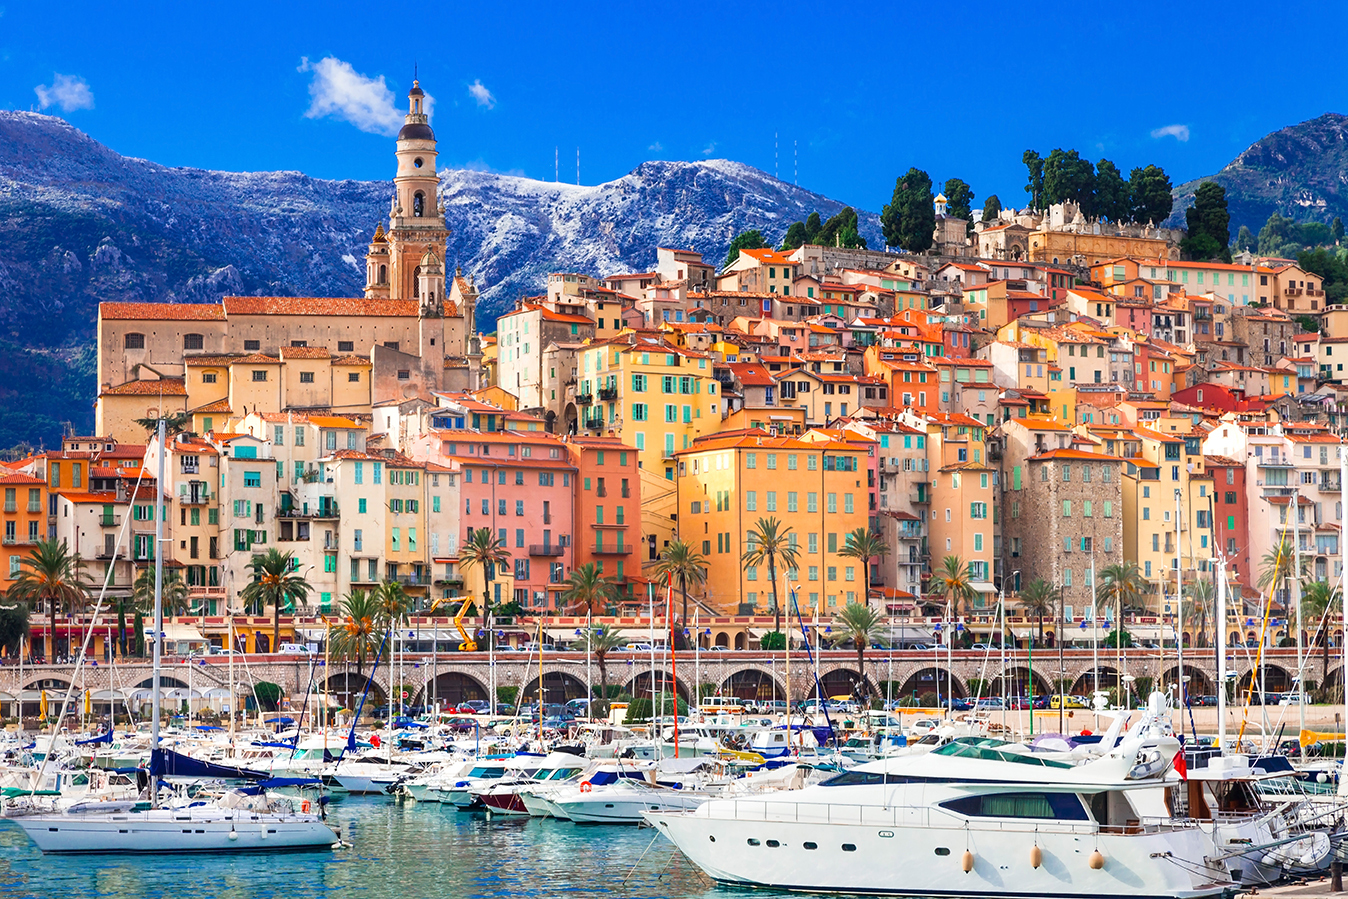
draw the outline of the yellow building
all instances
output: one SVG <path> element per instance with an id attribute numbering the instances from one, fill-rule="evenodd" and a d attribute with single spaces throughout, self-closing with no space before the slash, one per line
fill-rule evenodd
<path id="1" fill-rule="evenodd" d="M 868 527 L 867 446 L 837 441 L 810 442 L 752 432 L 702 438 L 691 448 L 677 453 L 678 537 L 705 556 L 708 564 L 707 603 L 731 612 L 741 603 L 766 613 L 772 605 L 772 586 L 767 566 L 746 566 L 739 560 L 750 544 L 750 534 L 760 518 L 776 518 L 799 555 L 799 568 L 778 567 L 778 601 L 787 609 L 789 585 L 796 587 L 801 610 L 821 607 L 825 612 L 836 611 L 850 602 L 867 602 L 867 572 L 864 562 L 841 555 L 849 531 Z"/>
<path id="2" fill-rule="evenodd" d="M 719 430 L 721 422 L 720 383 L 714 378 L 712 361 L 707 354 L 683 349 L 652 336 L 631 334 L 589 345 L 580 351 L 577 398 L 581 411 L 578 424 L 579 430 L 599 436 L 612 432 L 637 450 L 641 469 L 674 479 L 674 453 L 691 447 L 696 437 Z"/>

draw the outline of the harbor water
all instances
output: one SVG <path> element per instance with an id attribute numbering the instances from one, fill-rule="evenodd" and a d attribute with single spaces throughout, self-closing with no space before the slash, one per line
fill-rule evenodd
<path id="1" fill-rule="evenodd" d="M 346 899 L 476 899 L 538 897 L 644 897 L 670 899 L 735 895 L 741 892 L 718 888 L 651 828 L 587 825 L 549 819 L 494 817 L 457 811 L 450 805 L 354 796 L 331 804 L 330 819 L 354 847 L 333 852 L 215 856 L 118 857 L 112 856 L 44 857 L 13 822 L 0 822 L 0 897 L 107 899 L 197 899 L 202 896 L 235 899 L 306 899 L 325 896 Z M 754 890 L 754 896 L 769 897 L 785 894 Z"/>

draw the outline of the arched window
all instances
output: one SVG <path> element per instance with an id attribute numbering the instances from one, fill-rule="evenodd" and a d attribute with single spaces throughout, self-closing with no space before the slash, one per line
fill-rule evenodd
<path id="1" fill-rule="evenodd" d="M 127 333 L 124 338 L 124 349 L 145 349 L 145 336 L 141 333 Z"/>
<path id="2" fill-rule="evenodd" d="M 202 334 L 193 334 L 189 333 L 184 335 L 184 350 L 201 350 L 204 346 L 204 340 Z"/>
<path id="3" fill-rule="evenodd" d="M 424 194 L 419 191 L 413 196 L 413 217 L 423 217 L 424 207 Z"/>
<path id="4" fill-rule="evenodd" d="M 413 289 L 414 297 L 419 297 L 420 295 L 419 291 L 420 287 L 419 281 L 420 277 L 420 265 L 414 267 L 413 276 Z"/>
<path id="5" fill-rule="evenodd" d="M 382 285 L 387 283 L 387 266 L 382 263 L 379 267 L 378 281 L 377 283 Z"/>

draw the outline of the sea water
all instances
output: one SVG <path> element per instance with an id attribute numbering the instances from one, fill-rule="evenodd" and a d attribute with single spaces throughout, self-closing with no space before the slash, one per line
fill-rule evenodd
<path id="1" fill-rule="evenodd" d="M 43 856 L 13 822 L 0 822 L 0 897 L 147 899 L 197 899 L 202 896 L 235 899 L 306 899 L 325 896 L 346 899 L 476 899 L 480 897 L 648 897 L 652 899 L 705 899 L 745 894 L 718 888 L 650 827 L 582 825 L 551 819 L 504 817 L 457 811 L 452 805 L 396 801 L 385 797 L 352 797 L 330 804 L 329 819 L 354 847 L 330 852 L 145 857 L 87 856 Z M 786 895 L 754 890 L 754 897 Z"/>

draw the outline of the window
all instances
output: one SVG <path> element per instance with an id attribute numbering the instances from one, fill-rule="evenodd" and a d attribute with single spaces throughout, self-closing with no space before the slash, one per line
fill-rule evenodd
<path id="1" fill-rule="evenodd" d="M 251 380 L 254 382 L 263 382 L 267 381 L 267 370 L 252 370 L 251 375 Z"/>
<path id="2" fill-rule="evenodd" d="M 261 471 L 245 471 L 244 476 L 244 487 L 261 487 Z"/>
<path id="3" fill-rule="evenodd" d="M 145 338 L 144 334 L 138 333 L 127 333 L 124 338 L 124 349 L 145 349 Z"/>
<path id="4" fill-rule="evenodd" d="M 1072 500 L 1062 500 L 1062 517 L 1071 517 L 1072 511 Z"/>
<path id="5" fill-rule="evenodd" d="M 199 350 L 203 349 L 204 343 L 202 334 L 197 334 L 190 333 L 184 335 L 184 350 Z"/>
<path id="6" fill-rule="evenodd" d="M 338 353 L 350 353 L 354 352 L 354 341 L 338 341 Z"/>
<path id="7" fill-rule="evenodd" d="M 315 376 L 314 372 L 300 372 L 300 383 L 315 383 Z"/>

